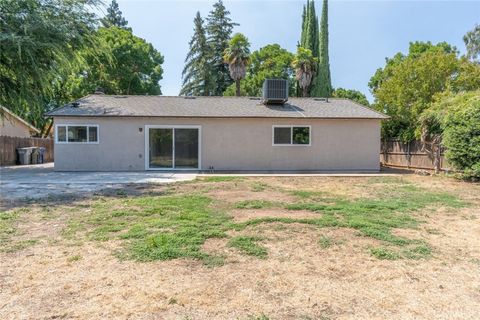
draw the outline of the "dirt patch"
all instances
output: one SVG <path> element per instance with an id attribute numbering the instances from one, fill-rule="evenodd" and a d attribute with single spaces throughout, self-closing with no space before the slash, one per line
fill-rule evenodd
<path id="1" fill-rule="evenodd" d="M 229 202 L 234 203 L 245 200 L 266 200 L 272 202 L 292 202 L 297 200 L 297 198 L 287 193 L 273 190 L 266 190 L 262 192 L 256 192 L 248 190 L 236 189 L 232 190 L 224 189 L 216 189 L 206 193 L 206 195 L 217 199 Z"/>
<path id="2" fill-rule="evenodd" d="M 235 222 L 243 222 L 254 219 L 270 217 L 275 218 L 290 218 L 294 219 L 315 218 L 320 218 L 322 214 L 303 210 L 294 211 L 290 210 L 274 209 L 237 209 L 229 212 L 228 214 L 232 216 Z"/>

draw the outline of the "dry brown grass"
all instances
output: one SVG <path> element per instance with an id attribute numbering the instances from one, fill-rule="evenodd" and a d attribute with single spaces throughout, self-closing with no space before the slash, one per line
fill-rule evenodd
<path id="1" fill-rule="evenodd" d="M 229 236 L 244 235 L 262 237 L 261 245 L 268 249 L 268 259 L 260 259 L 240 254 L 236 249 L 228 246 L 228 239 L 208 239 L 202 247 L 205 252 L 225 256 L 225 265 L 210 268 L 197 260 L 183 259 L 143 263 L 119 259 L 113 254 L 121 245 L 118 240 L 99 242 L 85 240 L 77 242 L 66 239 L 62 233 L 69 218 L 78 211 L 90 210 L 94 199 L 83 199 L 71 204 L 32 205 L 27 213 L 21 213 L 16 221 L 17 232 L 10 241 L 37 239 L 36 243 L 21 250 L 0 253 L 0 319 L 113 319 L 247 319 L 264 314 L 271 319 L 478 319 L 480 308 L 480 186 L 456 181 L 447 178 L 406 176 L 407 180 L 428 190 L 446 191 L 470 202 L 467 208 L 428 208 L 413 214 L 424 222 L 416 229 L 397 229 L 394 234 L 425 240 L 434 250 L 430 258 L 417 260 L 379 260 L 369 254 L 369 248 L 380 244 L 379 240 L 358 235 L 356 230 L 344 228 L 322 228 L 296 223 L 289 224 L 275 223 L 250 226 L 240 231 L 228 231 Z M 396 181 L 370 181 L 366 178 L 252 178 L 216 183 L 199 182 L 176 185 L 168 188 L 168 192 L 174 193 L 200 189 L 211 197 L 230 204 L 245 200 L 291 201 L 293 197 L 288 190 L 305 190 L 319 192 L 332 192 L 353 198 L 370 197 L 384 185 Z M 322 214 L 303 211 L 286 211 L 280 208 L 236 209 L 229 211 L 237 222 L 259 217 L 317 216 Z M 252 191 L 252 185 L 260 183 L 266 185 L 262 191 Z M 329 246 L 318 245 L 321 238 L 329 239 Z M 144 192 L 155 191 L 153 186 L 144 188 Z"/>

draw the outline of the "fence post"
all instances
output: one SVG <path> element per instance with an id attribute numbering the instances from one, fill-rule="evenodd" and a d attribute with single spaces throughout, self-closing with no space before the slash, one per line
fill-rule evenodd
<path id="1" fill-rule="evenodd" d="M 408 141 L 407 146 L 407 167 L 410 168 L 411 164 L 411 160 L 410 145 L 410 141 Z"/>
<path id="2" fill-rule="evenodd" d="M 435 174 L 438 174 L 440 171 L 440 143 L 436 141 L 435 140 L 432 144 L 432 146 L 434 149 L 434 168 Z"/>

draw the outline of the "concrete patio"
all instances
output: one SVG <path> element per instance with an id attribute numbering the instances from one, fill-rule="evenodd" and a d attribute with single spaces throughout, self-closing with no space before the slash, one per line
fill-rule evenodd
<path id="1" fill-rule="evenodd" d="M 1 200 L 5 201 L 26 198 L 41 198 L 43 197 L 93 192 L 107 188 L 114 188 L 129 184 L 144 184 L 153 183 L 158 184 L 169 183 L 192 180 L 196 178 L 197 174 L 191 173 L 150 172 L 54 172 L 52 162 L 47 164 L 37 165 L 0 167 L 0 186 Z"/>

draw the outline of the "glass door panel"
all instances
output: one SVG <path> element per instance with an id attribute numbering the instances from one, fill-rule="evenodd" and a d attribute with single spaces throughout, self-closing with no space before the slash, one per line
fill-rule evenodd
<path id="1" fill-rule="evenodd" d="M 151 128 L 149 131 L 149 168 L 173 168 L 173 129 L 160 129 Z"/>
<path id="2" fill-rule="evenodd" d="M 199 136 L 199 129 L 177 129 L 176 127 L 174 135 L 175 143 L 174 147 L 175 153 L 175 159 L 174 164 L 175 168 L 189 168 L 198 169 L 198 164 Z"/>

